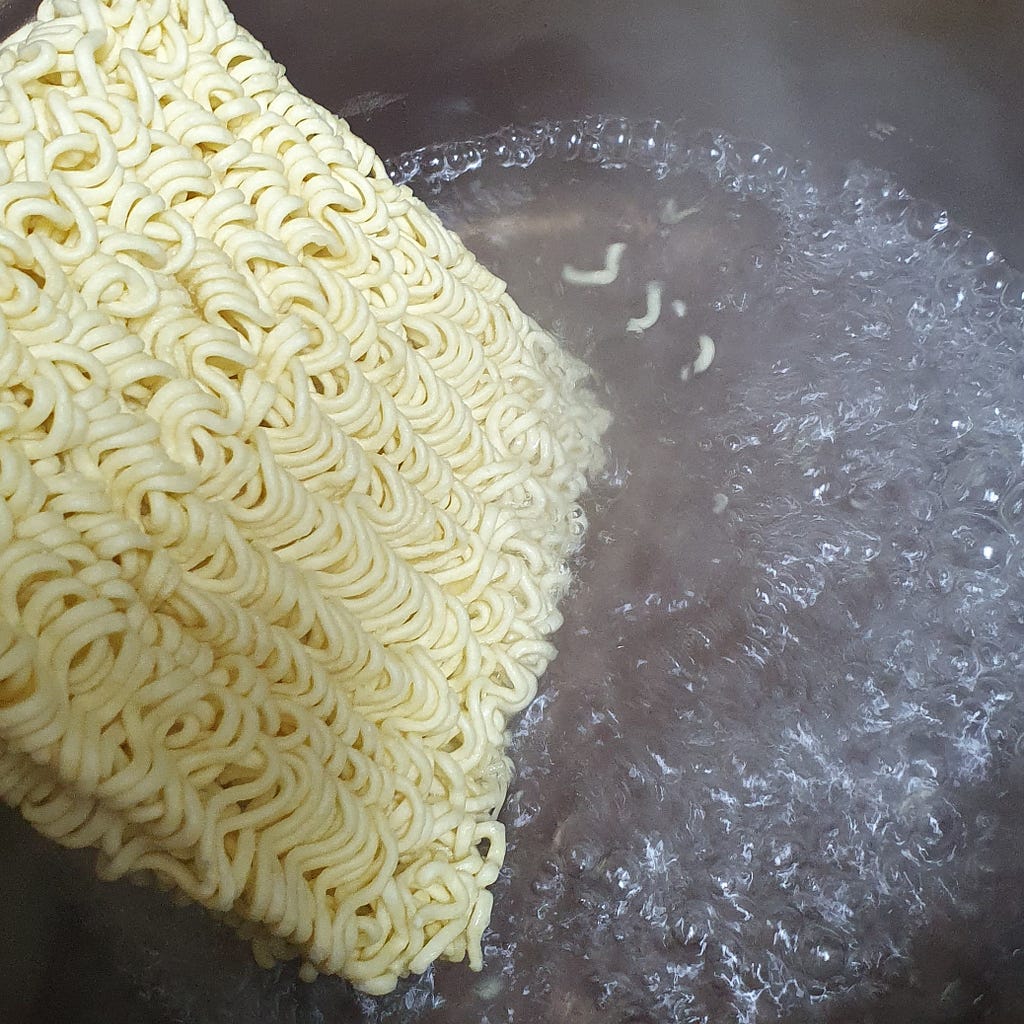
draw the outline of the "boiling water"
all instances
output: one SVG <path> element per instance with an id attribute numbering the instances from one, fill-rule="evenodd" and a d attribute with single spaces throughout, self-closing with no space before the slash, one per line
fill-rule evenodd
<path id="1" fill-rule="evenodd" d="M 1021 797 L 1024 480 L 1024 281 L 980 240 L 876 171 L 855 166 L 838 182 L 756 145 L 661 125 L 602 121 L 521 129 L 396 158 L 390 170 L 414 185 L 537 317 L 591 363 L 615 422 L 607 438 L 608 462 L 587 507 L 590 523 L 554 664 L 512 739 L 517 771 L 503 815 L 510 840 L 481 975 L 442 965 L 382 1000 L 357 997 L 337 978 L 298 983 L 293 966 L 258 972 L 243 945 L 212 929 L 197 910 L 167 910 L 156 896 L 97 886 L 85 901 L 83 872 L 68 889 L 98 942 L 157 1011 L 176 1021 L 321 1022 L 690 1022 L 972 1020 L 999 1010 L 991 977 L 1010 974 L 1020 955 L 1024 889 L 1014 854 Z M 619 279 L 604 288 L 566 285 L 562 267 L 597 268 L 611 243 L 626 243 Z M 663 283 L 661 319 L 640 334 L 626 323 L 644 313 L 647 282 Z M 716 356 L 706 373 L 693 373 L 700 335 L 714 339 Z"/>
<path id="2" fill-rule="evenodd" d="M 613 121 L 522 130 L 402 157 L 393 172 L 432 184 L 434 206 L 522 302 L 591 363 L 613 413 L 608 467 L 591 500 L 591 532 L 544 693 L 519 724 L 512 753 L 520 769 L 504 814 L 511 840 L 483 977 L 474 983 L 446 969 L 413 990 L 437 1007 L 428 1020 L 791 1021 L 833 1013 L 915 970 L 915 939 L 948 915 L 993 915 L 993 868 L 1012 846 L 1013 824 L 991 808 L 998 777 L 1024 744 L 1020 668 L 1024 605 L 1020 539 L 1024 524 L 1024 280 L 942 211 L 911 199 L 882 174 L 857 166 L 833 184 L 757 145 Z M 607 288 L 576 288 L 561 282 L 562 266 L 597 267 L 612 242 L 626 242 L 622 274 Z M 662 317 L 642 334 L 627 333 L 626 320 L 643 312 L 648 280 L 664 283 Z M 707 374 L 687 376 L 701 333 L 716 340 L 716 358 Z M 954 983 L 940 988 L 947 1012 L 964 995 Z M 549 153 L 565 158 L 516 171 Z"/>

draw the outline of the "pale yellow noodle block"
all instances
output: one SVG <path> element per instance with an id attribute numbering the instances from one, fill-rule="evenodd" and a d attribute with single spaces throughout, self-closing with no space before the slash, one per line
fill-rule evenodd
<path id="1" fill-rule="evenodd" d="M 218 0 L 49 0 L 0 53 L 0 793 L 41 832 L 68 846 L 96 846 L 100 874 L 155 881 L 222 914 L 252 940 L 260 962 L 300 956 L 306 973 L 336 973 L 375 993 L 440 957 L 477 965 L 505 840 L 497 817 L 510 773 L 504 750 L 507 718 L 528 703 L 550 658 L 569 554 L 583 528 L 576 501 L 598 460 L 605 418 L 584 386 L 586 372 L 514 304 L 498 281 L 405 188 L 392 185 L 372 151 L 335 117 L 300 94 Z"/>

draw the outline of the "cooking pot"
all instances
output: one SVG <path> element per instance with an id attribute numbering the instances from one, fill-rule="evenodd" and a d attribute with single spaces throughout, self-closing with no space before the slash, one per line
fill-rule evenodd
<path id="1" fill-rule="evenodd" d="M 731 889 L 720 904 L 688 894 L 686 872 L 701 872 L 729 887 L 721 863 L 764 864 L 774 878 L 800 884 L 804 863 L 818 865 L 813 884 L 843 877 L 851 865 L 838 862 L 871 843 L 842 845 L 847 832 L 863 835 L 877 809 L 856 810 L 862 791 L 840 799 L 829 788 L 878 779 L 911 766 L 964 764 L 964 749 L 940 750 L 953 720 L 934 716 L 936 733 L 900 734 L 917 752 L 889 764 L 852 704 L 819 702 L 813 663 L 780 660 L 760 673 L 748 667 L 728 708 L 731 733 L 701 731 L 699 682 L 725 670 L 707 652 L 726 650 L 733 625 L 714 595 L 740 593 L 717 581 L 750 552 L 780 540 L 745 532 L 739 496 L 730 511 L 732 533 L 706 535 L 701 524 L 728 493 L 709 490 L 709 507 L 666 499 L 668 469 L 696 473 L 691 493 L 700 493 L 701 477 L 683 455 L 676 462 L 638 460 L 630 430 L 669 448 L 724 442 L 741 467 L 746 435 L 731 427 L 734 411 L 695 389 L 678 393 L 689 408 L 660 432 L 629 405 L 643 405 L 649 378 L 624 383 L 636 362 L 677 379 L 682 371 L 671 337 L 661 347 L 611 352 L 578 294 L 560 285 L 547 292 L 521 254 L 536 249 L 546 271 L 574 257 L 595 261 L 657 184 L 627 172 L 530 168 L 480 179 L 480 192 L 431 189 L 422 179 L 412 181 L 551 325 L 595 363 L 621 431 L 612 438 L 559 658 L 540 702 L 527 712 L 515 745 L 522 783 L 513 785 L 506 818 L 512 842 L 482 979 L 449 964 L 402 986 L 394 996 L 375 1001 L 328 977 L 307 985 L 291 966 L 258 970 L 246 947 L 194 908 L 173 906 L 162 894 L 92 881 L 88 855 L 54 849 L 9 811 L 0 815 L 0 929 L 5 936 L 0 1021 L 1024 1021 L 1024 880 L 1016 854 L 1023 789 L 1018 737 L 992 713 L 977 771 L 949 771 L 902 789 L 891 826 L 935 821 L 926 857 L 913 865 L 924 880 L 905 884 L 895 866 L 913 836 L 893 840 L 871 914 L 850 899 L 830 922 L 824 897 L 767 903 Z M 870 169 L 886 168 L 893 180 L 1024 267 L 1024 19 L 1014 3 L 384 1 L 368 10 L 326 2 L 286 7 L 236 0 L 234 14 L 287 66 L 292 83 L 330 108 L 388 157 L 445 140 L 480 138 L 502 126 L 602 115 L 679 124 L 678 138 L 751 138 L 810 168 L 824 195 L 828 188 L 897 188 Z M 740 819 L 728 809 L 688 802 L 692 821 L 636 825 L 653 777 L 638 770 L 640 732 L 674 743 L 646 751 L 663 768 L 661 791 L 686 786 L 689 743 L 717 734 L 708 772 L 743 757 L 756 764 L 766 750 L 812 759 L 821 737 L 802 718 L 834 725 L 832 760 L 820 755 L 826 783 L 804 801 L 805 813 L 791 834 L 766 815 L 764 850 L 729 830 Z M 694 205 L 739 226 L 736 235 L 695 233 L 657 273 L 710 268 L 718 246 L 746 254 L 778 227 L 750 208 L 728 174 Z M 678 537 L 707 557 L 677 565 L 656 563 L 643 533 L 601 535 L 626 478 L 661 535 L 678 518 Z M 1022 633 L 1003 618 L 991 641 L 1002 659 L 996 672 L 977 631 L 965 640 L 954 618 L 935 647 L 999 680 L 1005 705 L 1015 703 L 1013 659 Z M 576 195 L 591 233 L 576 255 L 551 241 L 551 231 L 524 236 L 515 224 L 553 222 L 544 194 L 548 176 L 559 197 Z M 845 591 L 816 602 L 816 630 L 834 629 L 838 645 L 887 609 L 862 610 Z M 960 435 L 936 455 L 953 467 L 935 483 L 946 501 L 957 487 L 972 488 L 983 445 L 962 450 Z M 851 491 L 843 500 L 848 525 L 864 510 L 860 503 L 891 501 L 891 516 L 914 519 L 915 489 Z M 770 332 L 802 317 L 798 292 L 765 299 L 765 327 Z M 756 339 L 734 338 L 722 374 L 758 362 Z M 0 8 L 4 36 L 33 15 L 33 5 L 9 1 Z M 546 745 L 583 727 L 588 741 L 570 760 Z M 640 930 L 639 896 L 673 893 Z M 745 971 L 793 970 L 763 981 L 775 999 L 758 998 Z M 682 862 L 657 837 L 683 828 L 688 846 Z M 590 835 L 592 822 L 618 820 L 621 834 Z M 1019 454 L 1002 484 L 1011 496 L 1022 475 Z M 1010 603 L 1021 588 L 1018 576 L 999 578 Z M 633 605 L 635 593 L 658 608 L 647 620 Z M 640 295 L 652 260 L 627 281 Z M 864 626 L 866 648 L 892 640 Z M 942 691 L 942 700 L 970 701 L 977 692 Z M 792 735 L 761 730 L 791 717 Z M 663 793 L 657 814 L 684 806 Z M 878 721 L 895 730 L 898 716 L 878 709 Z M 791 597 L 804 581 L 795 567 L 787 585 Z M 673 731 L 659 732 L 658 719 L 680 717 Z M 779 558 L 749 554 L 778 573 Z M 803 530 L 828 518 L 789 519 Z M 716 393 L 742 406 L 739 388 Z M 611 692 L 631 713 L 623 724 Z"/>

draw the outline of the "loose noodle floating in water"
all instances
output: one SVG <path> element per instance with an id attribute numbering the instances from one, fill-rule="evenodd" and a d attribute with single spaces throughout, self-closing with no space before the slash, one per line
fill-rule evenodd
<path id="1" fill-rule="evenodd" d="M 237 26 L 219 0 L 52 0 L 0 52 L 0 794 L 41 832 L 70 847 L 96 846 L 100 874 L 156 881 L 224 915 L 252 940 L 259 960 L 301 956 L 305 973 L 334 972 L 377 994 L 439 957 L 477 965 L 504 842 L 497 816 L 510 772 L 503 750 L 507 717 L 526 706 L 548 661 L 574 528 L 574 502 L 599 457 L 604 417 L 580 383 L 587 373 L 510 301 L 503 286 L 405 188 L 393 186 L 373 152 L 333 116 L 295 91 L 256 41 Z"/>
<path id="2" fill-rule="evenodd" d="M 660 318 L 662 305 L 663 283 L 659 281 L 649 281 L 646 287 L 646 311 L 641 317 L 630 318 L 626 328 L 629 333 L 641 333 L 655 325 Z"/>
<path id="3" fill-rule="evenodd" d="M 568 265 L 564 266 L 562 270 L 562 280 L 566 283 L 578 286 L 604 286 L 614 283 L 617 279 L 621 266 L 622 257 L 627 247 L 625 243 L 616 242 L 609 245 L 606 250 L 604 266 L 598 270 L 584 271 Z"/>
<path id="4" fill-rule="evenodd" d="M 680 372 L 680 376 L 683 381 L 688 381 L 692 377 L 704 373 L 712 366 L 716 353 L 716 346 L 712 338 L 705 334 L 701 334 L 698 339 L 698 354 L 692 363 L 684 365 Z"/>

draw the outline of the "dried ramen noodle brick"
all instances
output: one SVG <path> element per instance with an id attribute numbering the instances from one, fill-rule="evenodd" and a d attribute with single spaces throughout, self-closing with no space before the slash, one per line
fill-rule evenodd
<path id="1" fill-rule="evenodd" d="M 404 188 L 391 184 L 375 154 L 339 120 L 294 90 L 265 51 L 217 0 L 51 0 L 0 51 L 0 794 L 42 833 L 69 847 L 96 847 L 100 875 L 152 881 L 206 906 L 251 938 L 260 962 L 300 956 L 306 976 L 333 972 L 376 994 L 440 957 L 476 966 L 505 842 L 497 819 L 510 771 L 503 751 L 507 718 L 528 704 L 549 658 L 585 474 L 598 464 L 605 417 L 582 385 L 587 373 L 505 295 L 505 288 Z"/>

